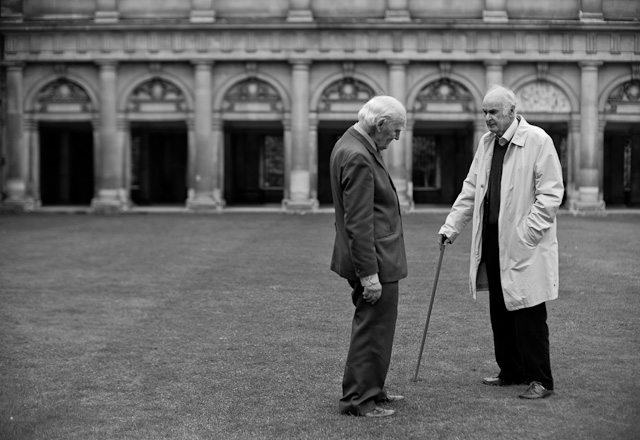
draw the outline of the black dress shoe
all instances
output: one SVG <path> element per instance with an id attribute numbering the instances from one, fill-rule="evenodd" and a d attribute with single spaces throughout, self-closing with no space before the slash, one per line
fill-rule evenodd
<path id="1" fill-rule="evenodd" d="M 538 399 L 545 398 L 555 393 L 553 392 L 555 391 L 547 389 L 539 382 L 533 381 L 530 385 L 528 389 L 522 394 L 518 397 L 525 399 Z"/>

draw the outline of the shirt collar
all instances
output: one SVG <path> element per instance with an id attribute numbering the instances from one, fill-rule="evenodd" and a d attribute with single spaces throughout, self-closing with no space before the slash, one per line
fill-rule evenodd
<path id="1" fill-rule="evenodd" d="M 353 127 L 357 131 L 371 144 L 376 151 L 378 151 L 378 150 L 377 146 L 372 138 L 363 130 L 357 122 Z"/>
<path id="2" fill-rule="evenodd" d="M 498 141 L 501 146 L 507 145 L 512 139 L 517 129 L 518 125 L 518 119 L 514 117 L 514 121 L 512 123 L 502 136 Z"/>

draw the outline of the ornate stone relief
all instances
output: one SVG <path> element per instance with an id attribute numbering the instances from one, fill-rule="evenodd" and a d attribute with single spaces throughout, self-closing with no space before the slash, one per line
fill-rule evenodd
<path id="1" fill-rule="evenodd" d="M 333 83 L 325 89 L 320 101 L 319 107 L 319 111 L 354 111 L 358 111 L 361 106 L 375 95 L 374 90 L 366 84 L 353 78 L 347 77 Z"/>
<path id="2" fill-rule="evenodd" d="M 38 112 L 92 112 L 92 103 L 86 91 L 78 84 L 65 78 L 60 78 L 44 86 L 39 93 L 36 99 L 35 110 Z"/>
<path id="3" fill-rule="evenodd" d="M 632 114 L 640 114 L 640 80 L 634 79 L 623 84 L 618 87 L 609 95 L 605 108 L 605 113 Z"/>
<path id="4" fill-rule="evenodd" d="M 563 91 L 553 84 L 545 81 L 538 81 L 528 84 L 520 88 L 516 93 L 518 101 L 518 112 L 532 112 L 571 113 L 571 106 L 569 100 Z"/>
<path id="5" fill-rule="evenodd" d="M 186 100 L 181 90 L 173 84 L 161 78 L 153 78 L 137 87 L 132 93 L 127 107 L 129 111 L 140 112 L 182 112 L 187 109 Z"/>
<path id="6" fill-rule="evenodd" d="M 282 99 L 277 90 L 267 83 L 253 77 L 238 83 L 229 90 L 225 97 L 223 104 L 224 111 L 247 112 L 280 112 L 284 109 Z"/>
<path id="7" fill-rule="evenodd" d="M 443 78 L 426 85 L 420 92 L 416 98 L 413 109 L 418 112 L 474 112 L 472 97 L 468 90 L 461 84 L 456 81 L 447 78 Z"/>

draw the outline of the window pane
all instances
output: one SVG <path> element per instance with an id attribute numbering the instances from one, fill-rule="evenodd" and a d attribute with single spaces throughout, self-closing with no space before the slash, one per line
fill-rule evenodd
<path id="1" fill-rule="evenodd" d="M 440 184 L 438 176 L 439 160 L 435 136 L 414 136 L 413 141 L 413 174 L 412 179 L 414 188 L 439 188 Z"/>

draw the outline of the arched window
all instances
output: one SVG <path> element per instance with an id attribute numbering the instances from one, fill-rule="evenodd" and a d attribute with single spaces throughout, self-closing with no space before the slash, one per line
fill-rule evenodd
<path id="1" fill-rule="evenodd" d="M 609 95 L 605 108 L 605 113 L 624 114 L 640 114 L 640 80 L 632 80 L 622 84 L 618 87 Z"/>
<path id="2" fill-rule="evenodd" d="M 414 111 L 419 112 L 473 112 L 474 108 L 472 96 L 465 86 L 458 82 L 447 78 L 443 78 L 428 84 L 418 93 L 414 105 Z"/>
<path id="3" fill-rule="evenodd" d="M 174 84 L 161 78 L 154 78 L 145 82 L 134 89 L 130 97 L 127 109 L 133 112 L 182 112 L 186 111 L 187 107 L 185 98 L 181 90 Z"/>
<path id="4" fill-rule="evenodd" d="M 322 95 L 319 106 L 319 111 L 326 112 L 358 112 L 362 105 L 376 95 L 372 88 L 363 82 L 353 78 L 347 77 L 333 83 L 327 87 Z"/>
<path id="5" fill-rule="evenodd" d="M 234 85 L 227 93 L 224 100 L 223 107 L 224 111 L 243 112 L 281 112 L 283 109 L 283 104 L 281 96 L 275 88 L 266 82 L 255 78 L 249 78 Z"/>
<path id="6" fill-rule="evenodd" d="M 37 97 L 35 107 L 36 111 L 46 113 L 90 112 L 92 111 L 92 103 L 86 91 L 78 84 L 65 78 L 61 78 L 48 84 L 42 88 Z"/>

